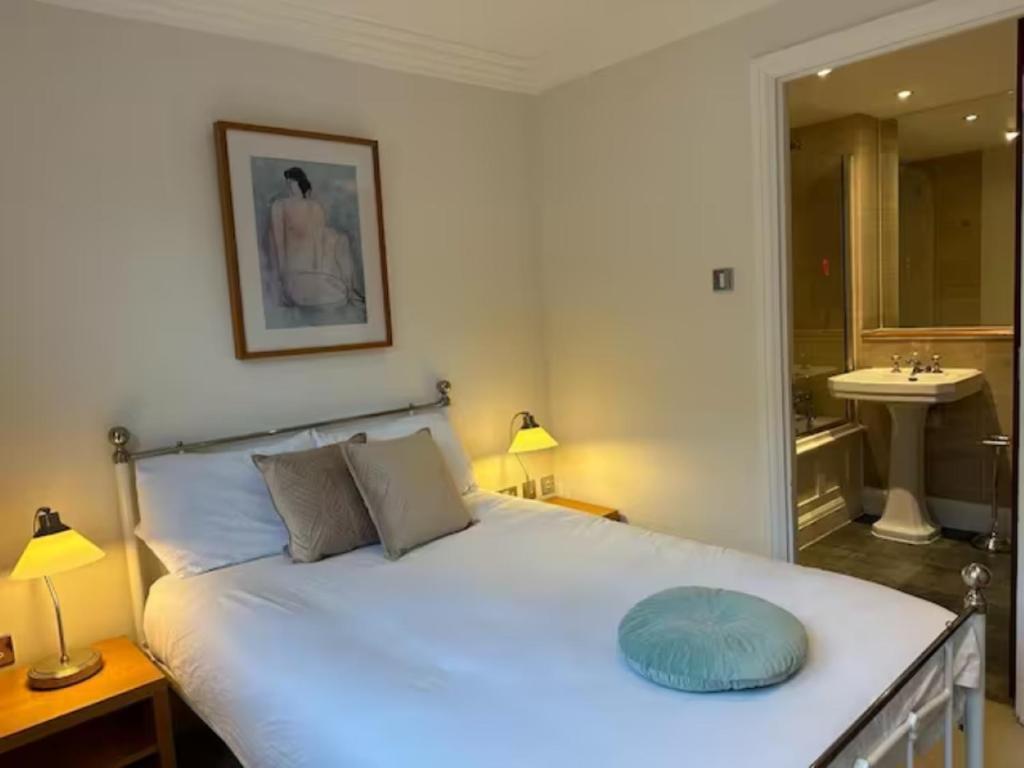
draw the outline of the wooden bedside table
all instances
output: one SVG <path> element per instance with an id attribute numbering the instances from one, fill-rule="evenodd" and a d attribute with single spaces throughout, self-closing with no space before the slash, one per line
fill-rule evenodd
<path id="1" fill-rule="evenodd" d="M 27 666 L 0 672 L 0 768 L 31 766 L 38 768 L 148 768 L 152 767 L 171 768 L 175 765 L 167 680 L 158 668 L 128 639 L 121 637 L 93 644 L 103 655 L 104 668 L 94 676 L 68 688 L 41 691 L 29 689 L 26 683 Z"/>
<path id="2" fill-rule="evenodd" d="M 553 496 L 542 499 L 542 501 L 611 520 L 622 522 L 623 518 L 617 509 L 575 500 L 559 496 Z"/>

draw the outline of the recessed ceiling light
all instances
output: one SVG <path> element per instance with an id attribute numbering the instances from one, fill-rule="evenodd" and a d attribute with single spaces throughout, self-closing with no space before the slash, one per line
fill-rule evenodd
<path id="1" fill-rule="evenodd" d="M 816 72 L 818 77 L 823 79 L 827 77 L 833 71 L 832 68 L 824 68 Z"/>
<path id="2" fill-rule="evenodd" d="M 905 100 L 909 99 L 913 92 L 909 89 L 905 89 L 897 92 L 897 97 L 901 100 L 905 101 Z"/>
<path id="3" fill-rule="evenodd" d="M 1014 130 L 1007 130 L 1004 135 L 1007 142 L 1011 142 L 1018 138 L 1021 132 Z"/>
<path id="4" fill-rule="evenodd" d="M 970 113 L 965 115 L 963 119 L 967 122 L 973 122 L 978 121 L 979 115 L 975 113 Z"/>

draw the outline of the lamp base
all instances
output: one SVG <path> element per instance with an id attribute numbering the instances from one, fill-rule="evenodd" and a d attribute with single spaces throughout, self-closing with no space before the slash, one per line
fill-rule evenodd
<path id="1" fill-rule="evenodd" d="M 68 653 L 68 662 L 62 663 L 60 657 L 56 655 L 43 659 L 28 670 L 28 684 L 30 688 L 45 690 L 61 688 L 75 684 L 93 676 L 103 668 L 103 660 L 100 653 L 90 648 L 73 650 Z"/>

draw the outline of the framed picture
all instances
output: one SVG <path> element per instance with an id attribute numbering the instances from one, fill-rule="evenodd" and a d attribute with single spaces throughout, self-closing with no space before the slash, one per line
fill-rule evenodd
<path id="1" fill-rule="evenodd" d="M 228 277 L 236 358 L 243 359 L 391 346 L 392 340 L 377 143 L 373 140 L 229 122 L 216 122 L 215 130 Z"/>

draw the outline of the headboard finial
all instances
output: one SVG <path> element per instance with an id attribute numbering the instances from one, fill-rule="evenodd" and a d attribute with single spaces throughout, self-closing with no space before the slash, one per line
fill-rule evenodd
<path id="1" fill-rule="evenodd" d="M 115 426 L 108 431 L 108 440 L 115 448 L 112 457 L 115 464 L 120 464 L 130 462 L 130 455 L 127 449 L 127 445 L 131 438 L 131 433 L 127 428 L 120 426 Z"/>
<path id="2" fill-rule="evenodd" d="M 436 385 L 437 389 L 441 397 L 442 405 L 446 406 L 450 405 L 451 401 L 449 394 L 451 390 L 451 382 L 445 379 L 440 379 Z"/>

